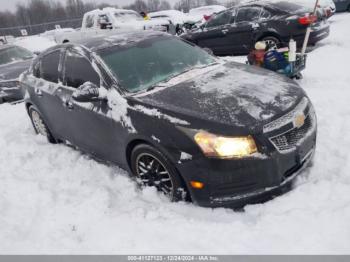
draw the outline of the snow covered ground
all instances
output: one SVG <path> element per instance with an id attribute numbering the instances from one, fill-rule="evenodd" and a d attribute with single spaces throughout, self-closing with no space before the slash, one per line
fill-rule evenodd
<path id="1" fill-rule="evenodd" d="M 237 212 L 227 209 L 207 209 L 184 203 L 171 203 L 157 194 L 152 188 L 139 191 L 123 170 L 99 163 L 85 155 L 64 145 L 52 145 L 35 135 L 22 105 L 0 105 L 0 253 L 76 254 L 81 253 L 108 254 L 145 253 L 149 254 L 164 253 L 256 254 L 350 254 L 350 160 L 349 156 L 350 140 L 350 70 L 350 36 L 349 32 L 350 14 L 341 14 L 332 17 L 332 35 L 310 54 L 304 79 L 300 83 L 306 90 L 315 105 L 319 120 L 318 146 L 314 166 L 300 177 L 294 190 L 287 194 L 267 203 L 247 207 L 245 212 Z"/>

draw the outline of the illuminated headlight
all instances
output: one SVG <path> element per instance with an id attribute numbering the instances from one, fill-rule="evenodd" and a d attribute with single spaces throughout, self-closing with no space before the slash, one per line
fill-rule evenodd
<path id="1" fill-rule="evenodd" d="M 249 156 L 257 152 L 257 148 L 256 144 L 254 140 L 251 136 L 241 137 L 229 137 L 219 136 L 202 131 L 195 134 L 194 139 L 203 152 L 207 157 L 230 158 L 240 158 Z"/>

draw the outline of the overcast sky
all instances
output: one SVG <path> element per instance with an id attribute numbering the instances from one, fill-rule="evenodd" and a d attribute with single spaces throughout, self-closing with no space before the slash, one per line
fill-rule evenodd
<path id="1" fill-rule="evenodd" d="M 25 3 L 29 1 L 27 0 L 0 0 L 0 11 L 7 10 L 5 9 L 13 11 L 14 10 L 16 5 L 18 2 L 23 3 Z M 120 6 L 126 5 L 134 2 L 134 0 L 82 0 L 85 2 L 102 2 L 107 3 L 116 4 Z M 169 3 L 173 5 L 173 4 L 177 2 L 177 0 L 168 0 Z M 66 0 L 58 0 L 60 1 L 65 4 Z"/>

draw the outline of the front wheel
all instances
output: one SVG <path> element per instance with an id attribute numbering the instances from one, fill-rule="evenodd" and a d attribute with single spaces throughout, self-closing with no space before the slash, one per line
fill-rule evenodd
<path id="1" fill-rule="evenodd" d="M 170 162 L 162 153 L 153 147 L 146 144 L 142 144 L 135 147 L 131 155 L 131 168 L 133 173 L 136 177 L 137 182 L 142 186 L 154 186 L 158 191 L 163 193 L 166 196 L 172 201 L 179 201 L 186 200 L 186 190 L 184 185 L 174 166 Z"/>
<path id="2" fill-rule="evenodd" d="M 52 135 L 50 131 L 44 121 L 39 112 L 32 106 L 30 108 L 29 106 L 28 112 L 32 122 L 34 129 L 36 133 L 41 135 L 47 138 L 47 140 L 51 143 L 56 143 L 56 141 Z"/>
<path id="3" fill-rule="evenodd" d="M 274 49 L 274 50 L 278 49 L 281 43 L 279 39 L 273 36 L 268 36 L 263 38 L 259 41 L 261 41 L 265 42 L 268 47 L 268 49 Z"/>

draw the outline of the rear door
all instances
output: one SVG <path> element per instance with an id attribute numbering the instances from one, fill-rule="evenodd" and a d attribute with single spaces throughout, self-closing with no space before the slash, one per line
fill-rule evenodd
<path id="1" fill-rule="evenodd" d="M 29 94 L 30 92 L 31 99 L 37 107 L 43 116 L 51 131 L 56 134 L 60 134 L 66 124 L 65 119 L 61 117 L 62 113 L 62 109 L 61 100 L 57 98 L 56 93 L 59 88 L 62 79 L 61 70 L 61 60 L 63 55 L 64 49 L 58 49 L 44 55 L 34 66 L 33 69 L 33 75 L 32 84 L 30 88 L 28 88 Z"/>
<path id="2" fill-rule="evenodd" d="M 215 54 L 225 53 L 227 48 L 229 44 L 227 40 L 226 35 L 229 29 L 228 29 L 231 17 L 231 11 L 226 11 L 216 15 L 207 22 L 202 32 L 199 33 L 197 39 L 198 46 L 210 48 Z"/>
<path id="3" fill-rule="evenodd" d="M 227 35 L 228 38 L 233 45 L 233 53 L 246 53 L 250 51 L 255 43 L 256 36 L 259 32 L 260 26 L 260 16 L 262 12 L 262 8 L 258 7 L 240 7 L 236 12 L 234 16 L 234 22 L 231 27 Z"/>

